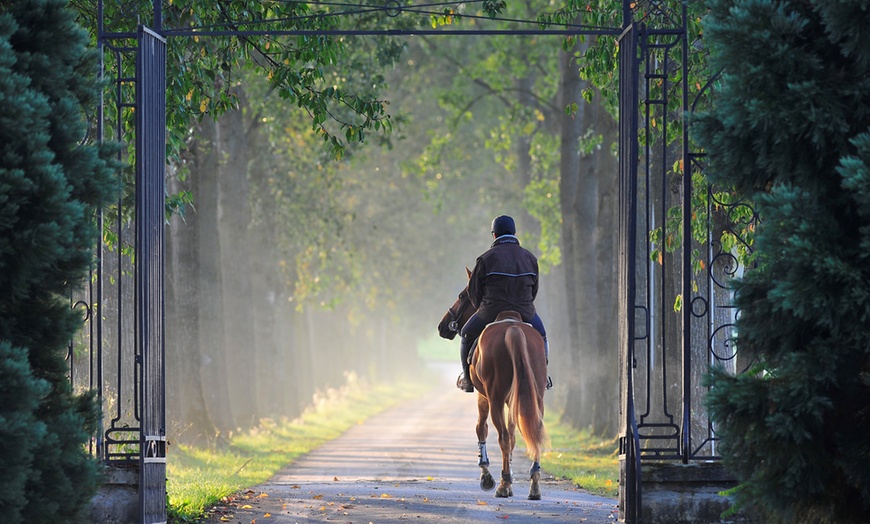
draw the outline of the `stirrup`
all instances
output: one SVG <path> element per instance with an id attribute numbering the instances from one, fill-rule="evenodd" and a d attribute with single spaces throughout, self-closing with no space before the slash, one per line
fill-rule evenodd
<path id="1" fill-rule="evenodd" d="M 459 389 L 466 392 L 474 392 L 474 387 L 470 380 L 465 373 L 459 373 L 461 374 L 457 377 L 456 386 Z"/>
<path id="2" fill-rule="evenodd" d="M 551 377 L 548 374 L 547 379 L 546 389 L 548 390 L 552 389 L 553 385 L 553 381 Z"/>

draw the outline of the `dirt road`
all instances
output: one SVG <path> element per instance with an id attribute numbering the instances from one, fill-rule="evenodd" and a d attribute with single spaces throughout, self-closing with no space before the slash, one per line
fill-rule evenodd
<path id="1" fill-rule="evenodd" d="M 597 524 L 616 522 L 616 501 L 579 491 L 568 482 L 553 479 L 545 473 L 542 478 L 542 501 L 527 501 L 529 462 L 520 448 L 514 454 L 514 498 L 494 499 L 494 491 L 481 491 L 478 483 L 475 395 L 461 392 L 446 381 L 443 386 L 420 399 L 405 403 L 354 427 L 341 437 L 290 464 L 266 483 L 256 487 L 215 513 L 208 523 L 289 523 L 394 524 L 411 522 L 457 524 L 491 522 L 552 524 L 574 522 Z M 500 472 L 500 452 L 491 425 L 488 447 L 494 476 Z"/>

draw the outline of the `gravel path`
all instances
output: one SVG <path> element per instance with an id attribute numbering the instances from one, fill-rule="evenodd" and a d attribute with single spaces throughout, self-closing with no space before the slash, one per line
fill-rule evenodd
<path id="1" fill-rule="evenodd" d="M 295 523 L 332 522 L 346 524 L 442 523 L 453 524 L 492 522 L 548 524 L 582 522 L 598 524 L 617 522 L 616 500 L 591 495 L 576 488 L 569 482 L 542 475 L 542 501 L 527 501 L 529 461 L 520 448 L 514 452 L 514 498 L 494 499 L 494 491 L 483 492 L 478 486 L 477 447 L 474 429 L 476 422 L 476 395 L 463 393 L 446 381 L 443 386 L 423 397 L 403 404 L 352 428 L 341 437 L 294 461 L 266 483 L 251 489 L 215 511 L 208 523 Z M 494 477 L 500 473 L 500 453 L 491 423 L 488 447 Z"/>

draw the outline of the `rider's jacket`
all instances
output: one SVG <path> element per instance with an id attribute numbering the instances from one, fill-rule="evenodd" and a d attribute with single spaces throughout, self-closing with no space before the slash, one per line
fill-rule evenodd
<path id="1" fill-rule="evenodd" d="M 527 323 L 535 316 L 534 300 L 538 291 L 538 261 L 532 253 L 520 246 L 518 239 L 512 235 L 502 235 L 495 240 L 490 249 L 479 257 L 470 278 L 468 288 L 472 305 L 476 307 L 478 316 L 488 322 L 492 322 L 500 312 L 507 310 L 517 311 Z"/>

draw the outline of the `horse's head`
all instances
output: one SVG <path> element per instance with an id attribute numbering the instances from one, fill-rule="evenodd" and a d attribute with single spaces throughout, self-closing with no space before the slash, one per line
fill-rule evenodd
<path id="1" fill-rule="evenodd" d="M 475 311 L 470 300 L 467 286 L 459 294 L 457 299 L 442 318 L 438 325 L 438 332 L 441 337 L 450 340 L 454 339 L 455 337 Z M 467 275 L 470 277 L 470 271 L 466 268 Z"/>

